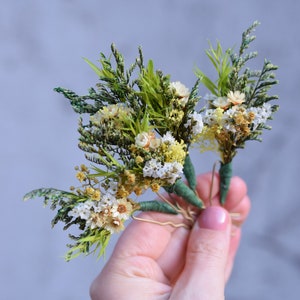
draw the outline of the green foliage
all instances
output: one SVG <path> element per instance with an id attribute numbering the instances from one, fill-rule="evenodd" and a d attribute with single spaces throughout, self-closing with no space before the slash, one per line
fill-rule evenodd
<path id="1" fill-rule="evenodd" d="M 94 113 L 98 111 L 102 106 L 101 102 L 99 101 L 100 97 L 100 95 L 92 88 L 89 89 L 89 94 L 84 96 L 80 96 L 78 95 L 74 92 L 64 88 L 58 87 L 53 90 L 59 93 L 64 95 L 64 97 L 70 100 L 70 103 L 76 113 Z M 94 105 L 90 104 L 89 101 L 93 101 Z"/>
<path id="2" fill-rule="evenodd" d="M 85 221 L 79 218 L 74 219 L 73 217 L 69 216 L 69 212 L 78 204 L 87 200 L 85 196 L 72 193 L 52 188 L 40 188 L 27 193 L 23 198 L 24 201 L 38 197 L 44 197 L 44 205 L 50 205 L 51 210 L 56 210 L 56 214 L 51 223 L 53 228 L 59 221 L 65 224 L 64 226 L 64 230 L 68 229 L 72 225 L 78 225 L 79 229 L 84 230 L 79 236 L 69 235 L 72 240 L 74 240 L 74 244 L 69 244 L 68 247 L 71 248 L 66 254 L 65 259 L 68 261 L 76 257 L 81 254 L 88 254 L 98 252 L 98 257 L 102 256 L 108 244 L 110 237 L 110 232 L 101 228 L 89 229 L 85 230 Z"/>
<path id="3" fill-rule="evenodd" d="M 144 68 L 140 65 L 143 60 L 141 51 L 139 51 L 139 56 L 126 72 L 125 70 L 123 57 L 117 50 L 114 44 L 111 45 L 112 55 L 114 59 L 113 63 L 111 57 L 107 57 L 101 52 L 99 61 L 102 67 L 102 69 L 84 57 L 84 59 L 87 63 L 94 71 L 98 76 L 100 80 L 95 89 L 90 87 L 88 95 L 80 96 L 74 92 L 60 87 L 53 89 L 56 91 L 63 94 L 70 102 L 75 112 L 81 114 L 87 113 L 92 114 L 96 112 L 100 109 L 109 104 L 125 103 L 129 102 L 134 109 L 138 109 L 140 107 L 140 103 L 137 98 L 134 88 L 136 85 L 136 79 L 131 78 L 134 71 L 138 68 Z"/>
<path id="4" fill-rule="evenodd" d="M 232 71 L 232 67 L 229 62 L 230 54 L 230 50 L 223 52 L 220 42 L 219 44 L 218 42 L 215 50 L 210 43 L 210 48 L 206 52 L 207 55 L 217 72 L 218 76 L 216 82 L 214 82 L 199 69 L 198 68 L 194 71 L 200 80 L 210 91 L 214 95 L 220 97 L 227 94 L 229 90 L 229 83 L 228 76 Z"/>
<path id="5" fill-rule="evenodd" d="M 273 100 L 278 99 L 278 96 L 269 96 L 267 93 L 272 86 L 277 84 L 278 82 L 275 78 L 274 70 L 275 72 L 279 67 L 274 65 L 269 61 L 265 60 L 261 71 L 252 71 L 248 68 L 245 68 L 245 64 L 250 60 L 257 57 L 257 52 L 252 52 L 245 54 L 245 52 L 256 37 L 252 33 L 259 24 L 256 20 L 243 34 L 242 39 L 238 55 L 231 51 L 231 56 L 232 71 L 229 75 L 229 86 L 232 91 L 238 90 L 244 92 L 246 96 L 246 103 L 248 107 L 255 106 L 260 106 L 264 103 Z M 274 112 L 276 108 L 274 105 Z"/>
<path id="6" fill-rule="evenodd" d="M 111 234 L 110 232 L 104 229 L 94 228 L 96 229 L 88 229 L 83 232 L 78 236 L 68 235 L 73 241 L 74 239 L 74 244 L 69 244 L 67 245 L 70 249 L 65 256 L 66 261 L 69 261 L 77 257 L 82 254 L 87 255 L 98 253 L 97 256 L 98 260 L 102 255 L 104 255 L 106 247 L 107 247 L 110 240 Z"/>
<path id="7" fill-rule="evenodd" d="M 278 96 L 274 95 L 270 96 L 267 93 L 272 86 L 277 84 L 279 82 L 275 78 L 273 71 L 277 71 L 278 67 L 274 65 L 269 61 L 265 60 L 261 71 L 255 72 L 251 74 L 251 77 L 255 77 L 258 79 L 252 83 L 247 91 L 247 99 L 246 103 L 248 107 L 255 107 L 260 106 L 269 101 L 278 99 Z M 273 112 L 277 111 L 278 106 L 274 104 L 273 108 Z"/>
<path id="8" fill-rule="evenodd" d="M 172 99 L 172 95 L 169 88 L 169 76 L 165 76 L 160 72 L 154 70 L 154 65 L 152 59 L 148 63 L 147 68 L 143 69 L 140 75 L 139 82 L 139 86 L 141 91 L 139 94 L 143 103 L 143 104 L 147 106 L 151 114 L 161 113 L 166 108 L 166 104 Z"/>
<path id="9" fill-rule="evenodd" d="M 219 42 L 218 42 L 215 50 L 210 43 L 210 49 L 205 52 L 217 72 L 217 78 L 216 82 L 207 77 L 198 67 L 195 72 L 199 79 L 208 89 L 212 94 L 218 97 L 226 96 L 229 91 L 240 91 L 245 93 L 246 97 L 246 103 L 248 107 L 255 106 L 259 106 L 266 102 L 277 99 L 277 96 L 269 96 L 267 93 L 272 86 L 278 83 L 274 73 L 278 68 L 269 61 L 265 60 L 261 71 L 252 71 L 248 68 L 245 68 L 246 63 L 257 56 L 257 52 L 244 53 L 256 38 L 252 33 L 259 24 L 256 20 L 247 30 L 243 32 L 241 44 L 238 53 L 234 53 L 232 49 L 228 49 L 224 52 Z M 274 112 L 277 108 L 274 105 Z"/>

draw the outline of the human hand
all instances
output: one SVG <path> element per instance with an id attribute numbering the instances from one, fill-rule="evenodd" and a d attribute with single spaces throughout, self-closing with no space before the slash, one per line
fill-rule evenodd
<path id="1" fill-rule="evenodd" d="M 90 292 L 92 300 L 153 299 L 179 299 L 183 300 L 194 299 L 204 299 L 215 300 L 224 299 L 224 291 L 226 282 L 230 275 L 241 236 L 241 226 L 250 211 L 250 201 L 247 195 L 247 189 L 245 183 L 238 177 L 232 178 L 226 202 L 223 209 L 219 204 L 219 175 L 215 175 L 211 195 L 211 203 L 209 199 L 212 174 L 208 173 L 197 177 L 198 185 L 197 191 L 200 198 L 204 201 L 207 208 L 199 214 L 191 230 L 182 227 L 164 226 L 134 220 L 126 229 L 120 238 L 109 261 L 91 285 Z M 149 212 L 141 214 L 143 218 L 163 222 L 170 221 L 178 223 L 179 216 L 168 215 L 159 213 Z"/>

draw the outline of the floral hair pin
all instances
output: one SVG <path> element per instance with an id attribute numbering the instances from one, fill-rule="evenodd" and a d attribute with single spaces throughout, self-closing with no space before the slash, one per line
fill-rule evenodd
<path id="1" fill-rule="evenodd" d="M 79 255 L 98 252 L 99 257 L 103 254 L 112 234 L 123 229 L 125 221 L 134 216 L 135 211 L 154 211 L 170 214 L 181 214 L 187 222 L 180 224 L 170 223 L 174 226 L 186 226 L 190 225 L 197 210 L 205 209 L 204 204 L 196 193 L 196 176 L 189 152 L 190 146 L 198 146 L 201 151 L 216 151 L 221 157 L 220 177 L 221 205 L 225 202 L 232 171 L 232 161 L 238 149 L 244 147 L 247 140 L 258 140 L 264 129 L 271 129 L 266 123 L 271 118 L 279 106 L 269 104 L 278 97 L 268 95 L 269 90 L 276 82 L 274 72 L 278 68 L 265 60 L 261 71 L 252 71 L 244 66 L 247 61 L 256 57 L 257 52 L 244 53 L 255 37 L 251 35 L 258 22 L 254 22 L 252 26 L 243 33 L 241 46 L 237 55 L 230 48 L 224 53 L 219 42 L 215 50 L 211 45 L 207 54 L 218 74 L 216 81 L 212 81 L 200 70 L 196 69 L 197 80 L 191 91 L 179 82 L 171 82 L 170 77 L 155 69 L 152 60 L 145 65 L 141 48 L 135 62 L 126 71 L 123 57 L 113 44 L 111 57 L 101 54 L 99 67 L 85 59 L 100 79 L 95 88 L 90 88 L 88 95 L 80 96 L 72 91 L 62 88 L 55 89 L 69 100 L 75 112 L 80 114 L 78 129 L 79 135 L 79 148 L 84 151 L 90 166 L 83 164 L 75 168 L 79 186 L 66 191 L 50 188 L 41 188 L 30 192 L 23 196 L 25 200 L 39 196 L 45 198 L 44 202 L 57 212 L 52 222 L 53 226 L 60 221 L 65 224 L 64 229 L 76 224 L 80 230 L 80 235 L 70 237 L 74 241 L 66 255 L 67 261 Z M 197 110 L 201 98 L 197 92 L 201 83 L 210 91 L 207 97 L 207 105 Z M 160 189 L 179 196 L 187 203 L 186 207 L 159 194 Z M 138 197 L 149 189 L 158 194 L 160 200 L 138 201 Z M 183 180 L 185 176 L 187 185 Z"/>

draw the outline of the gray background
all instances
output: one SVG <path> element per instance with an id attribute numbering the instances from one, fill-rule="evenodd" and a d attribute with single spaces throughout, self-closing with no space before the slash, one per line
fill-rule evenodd
<path id="1" fill-rule="evenodd" d="M 103 260 L 96 261 L 96 257 L 81 257 L 67 264 L 62 258 L 68 241 L 67 234 L 58 227 L 52 230 L 50 224 L 53 214 L 48 208 L 44 209 L 39 199 L 23 204 L 22 197 L 25 192 L 41 186 L 49 186 L 66 189 L 75 182 L 73 167 L 85 161 L 83 155 L 77 147 L 77 117 L 63 97 L 53 92 L 53 87 L 64 86 L 83 94 L 97 81 L 96 76 L 84 62 L 82 56 L 96 62 L 100 51 L 108 53 L 111 42 L 115 42 L 129 64 L 134 60 L 139 45 L 143 46 L 145 58 L 153 58 L 157 67 L 172 75 L 173 80 L 179 80 L 191 88 L 195 79 L 192 71 L 195 65 L 211 72 L 204 53 L 209 41 L 220 40 L 224 48 L 239 44 L 242 31 L 257 19 L 263 24 L 256 30 L 257 38 L 250 49 L 259 51 L 258 68 L 266 57 L 281 67 L 277 74 L 281 84 L 271 91 L 280 96 L 280 110 L 272 123 L 273 130 L 264 134 L 262 144 L 250 142 L 245 150 L 241 151 L 234 163 L 234 172 L 246 180 L 253 203 L 252 211 L 244 230 L 244 235 L 232 277 L 227 288 L 227 299 L 300 299 L 300 252 L 299 150 L 300 141 L 299 128 L 299 82 L 300 74 L 299 51 L 300 43 L 299 22 L 300 2 L 295 0 L 278 1 L 204 0 L 154 0 L 148 1 L 128 0 L 124 1 L 68 0 L 35 1 L 31 0 L 0 0 L 0 93 L 1 97 L 0 120 L 1 136 L 0 159 L 1 192 L 0 239 L 0 298 L 4 300 L 35 299 L 89 299 L 88 292 L 89 285 L 104 264 Z M 208 155 L 206 159 L 194 151 L 193 156 L 198 172 L 209 171 L 217 157 Z"/>

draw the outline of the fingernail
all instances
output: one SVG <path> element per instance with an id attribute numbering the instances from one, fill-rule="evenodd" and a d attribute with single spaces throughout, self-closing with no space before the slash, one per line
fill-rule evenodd
<path id="1" fill-rule="evenodd" d="M 228 224 L 229 216 L 228 218 L 228 213 L 222 207 L 216 206 L 212 206 L 207 208 L 201 213 L 201 214 L 198 220 L 198 225 L 199 223 L 200 228 L 203 228 L 215 230 L 222 231 L 226 229 Z"/>

